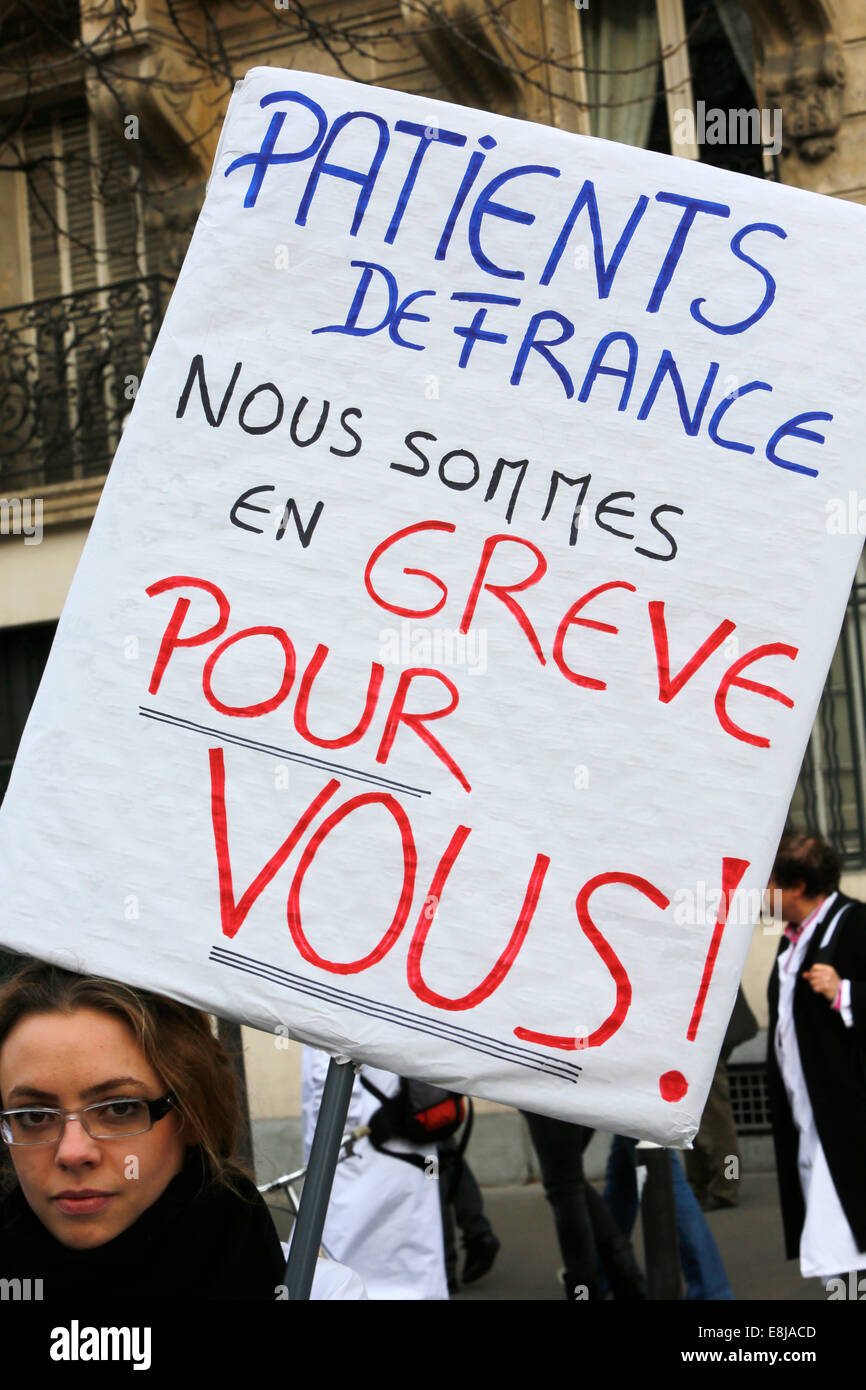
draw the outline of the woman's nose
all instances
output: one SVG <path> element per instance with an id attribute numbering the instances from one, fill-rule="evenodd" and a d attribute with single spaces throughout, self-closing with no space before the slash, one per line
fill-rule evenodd
<path id="1" fill-rule="evenodd" d="M 80 1119 L 69 1115 L 65 1120 L 62 1133 L 56 1147 L 56 1161 L 63 1166 L 71 1166 L 87 1162 L 98 1162 L 101 1153 L 98 1142 L 89 1135 Z"/>

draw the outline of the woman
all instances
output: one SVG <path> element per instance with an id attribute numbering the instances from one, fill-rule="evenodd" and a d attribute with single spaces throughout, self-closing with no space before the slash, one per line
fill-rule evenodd
<path id="1" fill-rule="evenodd" d="M 0 1278 L 43 1279 L 42 1298 L 241 1299 L 274 1300 L 283 1281 L 284 1259 L 269 1211 L 252 1182 L 231 1159 L 240 1120 L 234 1071 L 205 1013 L 175 1001 L 113 981 L 80 976 L 47 964 L 31 963 L 0 987 L 0 1129 L 12 1164 L 11 1189 L 0 1204 Z"/>

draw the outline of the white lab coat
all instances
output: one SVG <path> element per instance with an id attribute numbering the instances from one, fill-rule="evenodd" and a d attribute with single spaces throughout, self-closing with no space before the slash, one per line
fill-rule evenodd
<path id="1" fill-rule="evenodd" d="M 823 930 L 837 896 L 834 892 L 825 900 L 803 927 L 800 937 L 777 960 L 779 983 L 778 1018 L 774 1043 L 777 1059 L 794 1120 L 799 1132 L 798 1167 L 805 1208 L 805 1217 L 800 1242 L 800 1265 L 803 1278 L 818 1277 L 825 1281 L 833 1276 L 862 1268 L 864 1260 L 842 1208 L 819 1137 L 802 1068 L 793 1015 L 793 994 L 813 933 Z"/>
<path id="2" fill-rule="evenodd" d="M 430 1162 L 430 1177 L 421 1169 L 377 1152 L 366 1137 L 357 1143 L 354 1156 L 338 1162 L 322 1240 L 333 1258 L 360 1274 L 370 1300 L 436 1300 L 448 1298 L 444 1261 L 441 1211 L 434 1163 Z M 329 1061 L 326 1054 L 304 1046 L 302 1072 L 302 1108 L 305 1160 L 307 1161 Z M 381 1103 L 355 1079 L 346 1126 L 347 1131 L 366 1123 Z M 364 1066 L 363 1072 L 385 1095 L 395 1093 L 400 1080 L 392 1073 Z M 388 1146 L 428 1156 L 423 1148 L 395 1140 Z M 429 1158 L 436 1159 L 436 1147 L 430 1146 Z"/>
<path id="3" fill-rule="evenodd" d="M 352 1301 L 366 1300 L 368 1296 L 362 1280 L 356 1272 L 335 1261 L 319 1257 L 315 1263 L 312 1285 L 308 1301 Z M 288 1258 L 290 1242 L 281 1242 L 284 1258 Z"/>

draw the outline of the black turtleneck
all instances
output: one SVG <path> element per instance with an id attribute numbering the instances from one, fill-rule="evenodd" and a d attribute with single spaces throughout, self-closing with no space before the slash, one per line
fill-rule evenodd
<path id="1" fill-rule="evenodd" d="M 0 1205 L 0 1279 L 42 1279 L 44 1300 L 123 1299 L 191 1300 L 198 1299 L 274 1300 L 276 1286 L 283 1283 L 285 1263 L 277 1233 L 265 1202 L 249 1179 L 237 1177 L 240 1194 L 207 1180 L 201 1149 L 189 1148 L 184 1165 L 155 1202 L 127 1229 L 103 1245 L 81 1251 L 64 1246 L 41 1224 L 17 1186 Z"/>

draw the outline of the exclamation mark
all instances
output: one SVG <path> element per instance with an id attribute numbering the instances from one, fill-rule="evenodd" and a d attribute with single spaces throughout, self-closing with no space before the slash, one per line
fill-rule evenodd
<path id="1" fill-rule="evenodd" d="M 712 936 L 705 961 L 700 984 L 686 1036 L 691 1043 L 696 1038 L 733 896 L 746 870 L 749 866 L 749 861 L 733 858 L 723 857 L 722 870 L 722 895 Z M 681 1072 L 673 1070 L 663 1074 L 659 1079 L 660 1092 L 663 1099 L 670 1102 L 680 1101 L 688 1091 L 688 1082 Z"/>

